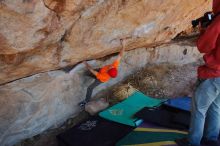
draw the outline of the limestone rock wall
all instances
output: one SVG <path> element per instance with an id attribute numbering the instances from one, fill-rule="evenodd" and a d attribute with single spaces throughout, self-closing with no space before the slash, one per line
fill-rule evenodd
<path id="1" fill-rule="evenodd" d="M 0 146 L 9 146 L 21 140 L 38 134 L 47 129 L 63 123 L 67 119 L 71 116 L 77 115 L 81 110 L 77 104 L 85 98 L 86 90 L 93 80 L 89 77 L 85 75 L 87 71 L 83 64 L 79 64 L 69 72 L 65 72 L 62 70 L 52 71 L 38 74 L 9 83 L 0 87 Z M 155 48 L 142 48 L 129 51 L 125 53 L 122 63 L 120 67 L 119 76 L 107 83 L 101 85 L 95 89 L 93 95 L 117 83 L 122 80 L 127 76 L 132 74 L 136 71 L 145 66 L 150 64 L 161 63 L 171 63 L 181 65 L 197 61 L 201 56 L 196 47 L 175 43 L 168 46 L 163 46 Z M 105 60 L 94 60 L 89 62 L 94 68 L 99 67 L 112 62 L 115 58 L 114 56 Z M 196 80 L 196 73 L 195 78 Z"/>
<path id="2" fill-rule="evenodd" d="M 126 49 L 128 50 L 143 47 L 148 47 L 162 43 L 170 40 L 182 31 L 190 27 L 191 20 L 200 16 L 206 11 L 210 9 L 210 1 L 206 0 L 115 0 L 15 0 L 0 0 L 0 85 L 11 81 L 38 73 L 53 70 L 75 64 L 83 60 L 99 58 L 118 51 L 121 47 L 119 41 L 120 38 L 126 38 Z"/>
<path id="3" fill-rule="evenodd" d="M 84 99 L 86 89 L 92 80 L 84 75 L 86 71 L 84 67 L 80 62 L 84 60 L 97 59 L 119 51 L 121 47 L 119 40 L 124 38 L 127 51 L 123 59 L 119 77 L 111 82 L 101 85 L 99 89 L 94 92 L 94 94 L 120 81 L 137 70 L 149 63 L 155 63 L 168 62 L 178 64 L 183 64 L 196 61 L 201 56 L 195 47 L 178 43 L 157 47 L 161 44 L 168 42 L 178 34 L 190 28 L 191 20 L 201 16 L 206 11 L 210 10 L 211 5 L 209 0 L 0 0 L 0 106 L 0 146 L 10 146 L 22 139 L 27 138 L 40 133 L 45 130 L 55 125 L 59 125 L 69 117 L 78 114 L 80 110 L 76 103 Z M 112 61 L 115 57 L 104 60 L 94 60 L 90 63 L 95 67 L 99 67 Z M 69 74 L 61 69 L 78 64 Z"/>

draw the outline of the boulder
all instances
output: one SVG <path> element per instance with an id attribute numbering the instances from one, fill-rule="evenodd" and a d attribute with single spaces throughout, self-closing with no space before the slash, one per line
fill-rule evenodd
<path id="1" fill-rule="evenodd" d="M 79 64 L 72 69 L 66 68 L 63 70 L 59 70 L 41 73 L 28 77 L 0 86 L 0 146 L 10 146 L 23 139 L 31 137 L 40 133 L 49 128 L 53 128 L 58 126 L 72 116 L 76 116 L 82 110 L 78 105 L 78 103 L 85 99 L 86 91 L 87 87 L 95 80 L 86 75 L 88 71 L 83 64 Z M 93 94 L 93 98 L 98 92 L 106 90 L 113 85 L 119 82 L 149 64 L 170 63 L 181 65 L 197 61 L 201 56 L 196 47 L 175 43 L 170 45 L 153 48 L 141 48 L 129 51 L 125 53 L 121 63 L 118 77 L 106 83 L 104 83 L 95 88 Z M 87 62 L 95 68 L 97 68 L 107 64 L 112 63 L 116 56 L 106 58 L 106 60 L 96 60 Z M 183 90 L 185 89 L 178 88 L 178 90 Z"/>
<path id="2" fill-rule="evenodd" d="M 210 10 L 211 2 L 206 0 L 128 0 L 15 0 L 0 0 L 0 84 L 2 84 L 28 76 L 43 72 L 54 70 L 79 63 L 84 60 L 95 59 L 117 52 L 121 47 L 119 39 L 124 38 L 127 50 L 144 47 L 148 47 L 157 46 L 172 39 L 181 32 L 191 27 L 191 20 L 201 16 L 206 11 Z"/>

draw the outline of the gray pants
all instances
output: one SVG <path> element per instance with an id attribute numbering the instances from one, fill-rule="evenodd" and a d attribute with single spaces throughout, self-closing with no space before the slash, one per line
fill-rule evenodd
<path id="1" fill-rule="evenodd" d="M 87 89 L 86 97 L 85 101 L 88 102 L 91 98 L 93 91 L 94 88 L 98 86 L 98 85 L 102 83 L 102 82 L 97 79 L 95 79 L 95 80 Z"/>
<path id="2" fill-rule="evenodd" d="M 88 74 L 87 72 L 87 76 L 92 77 L 90 78 L 95 78 L 95 81 L 87 88 L 86 99 L 78 104 L 80 105 L 78 106 L 84 107 L 87 102 L 91 99 L 93 91 L 94 88 L 98 86 L 98 85 L 102 83 L 102 82 L 97 79 L 96 78 L 90 71 Z"/>

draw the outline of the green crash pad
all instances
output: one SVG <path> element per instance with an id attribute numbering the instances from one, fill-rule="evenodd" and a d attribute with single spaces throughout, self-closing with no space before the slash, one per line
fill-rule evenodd
<path id="1" fill-rule="evenodd" d="M 136 92 L 123 101 L 103 111 L 99 113 L 99 116 L 105 119 L 109 120 L 123 124 L 131 126 L 137 126 L 140 121 L 140 119 L 135 118 L 133 115 L 140 110 L 145 107 L 150 107 L 159 106 L 163 101 L 163 100 L 152 98 L 147 96 L 140 92 Z"/>
<path id="2" fill-rule="evenodd" d="M 138 127 L 139 128 L 134 129 L 134 131 L 130 133 L 122 139 L 115 145 L 118 146 L 177 146 L 177 144 L 173 141 L 176 139 L 183 138 L 187 136 L 187 132 L 178 130 L 170 129 L 162 127 L 145 122 L 142 124 Z"/>

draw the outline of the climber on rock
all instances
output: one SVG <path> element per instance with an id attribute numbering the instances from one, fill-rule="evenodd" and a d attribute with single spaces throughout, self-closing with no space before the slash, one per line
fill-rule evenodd
<path id="1" fill-rule="evenodd" d="M 122 48 L 118 56 L 115 61 L 111 64 L 104 66 L 100 69 L 98 69 L 98 71 L 94 69 L 85 61 L 83 62 L 87 68 L 92 74 L 92 76 L 95 80 L 87 89 L 86 98 L 85 100 L 79 103 L 79 106 L 83 107 L 91 98 L 93 90 L 95 87 L 102 83 L 108 82 L 110 79 L 115 78 L 117 77 L 118 73 L 118 68 L 122 57 L 125 49 L 124 44 L 124 43 L 123 39 L 120 39 L 120 42 L 122 46 Z"/>

